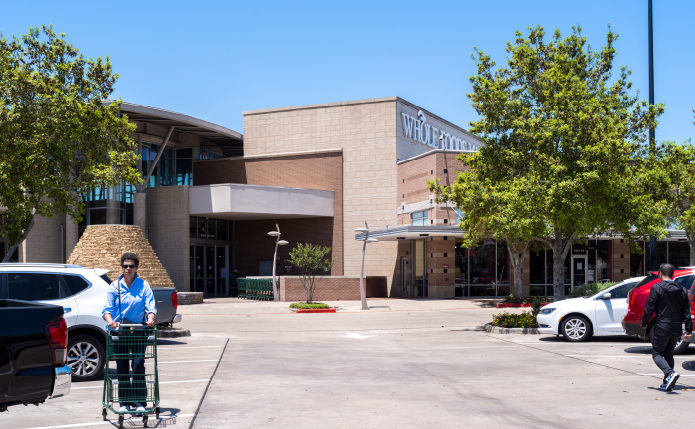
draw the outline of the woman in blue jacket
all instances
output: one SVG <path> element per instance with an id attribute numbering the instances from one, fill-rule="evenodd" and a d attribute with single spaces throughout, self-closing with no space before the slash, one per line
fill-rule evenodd
<path id="1" fill-rule="evenodd" d="M 121 256 L 121 266 L 124 272 L 109 286 L 106 303 L 102 312 L 102 316 L 111 329 L 116 329 L 122 324 L 136 324 L 145 323 L 150 327 L 154 326 L 156 313 L 155 301 L 149 283 L 138 276 L 139 258 L 137 254 L 128 252 Z M 118 393 L 119 398 L 131 397 L 142 398 L 144 402 L 120 402 L 120 412 L 129 412 L 127 406 L 133 406 L 138 413 L 145 411 L 144 397 L 146 398 L 145 370 L 144 359 L 135 357 L 132 361 L 133 377 L 132 386 L 130 382 L 130 359 L 116 359 L 117 370 L 119 382 Z M 123 346 L 115 345 L 114 354 L 128 354 L 128 345 Z M 131 347 L 130 353 L 137 354 L 144 354 L 144 342 L 134 341 L 138 344 L 143 344 L 143 350 L 134 350 L 136 346 Z M 131 335 L 144 334 L 144 332 L 133 331 Z"/>

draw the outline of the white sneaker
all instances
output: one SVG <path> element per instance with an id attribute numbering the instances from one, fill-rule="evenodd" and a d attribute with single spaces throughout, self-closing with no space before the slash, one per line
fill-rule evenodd
<path id="1" fill-rule="evenodd" d="M 676 382 L 680 376 L 678 373 L 674 372 L 667 378 L 666 385 L 666 391 L 672 391 L 674 387 Z"/>
<path id="2" fill-rule="evenodd" d="M 146 412 L 146 410 L 142 403 L 136 403 L 134 404 L 136 408 L 135 410 L 136 414 L 137 412 L 136 417 L 139 417 L 143 415 L 141 414 Z"/>
<path id="3" fill-rule="evenodd" d="M 128 407 L 126 406 L 121 406 L 119 409 L 119 413 L 128 413 L 129 411 Z"/>

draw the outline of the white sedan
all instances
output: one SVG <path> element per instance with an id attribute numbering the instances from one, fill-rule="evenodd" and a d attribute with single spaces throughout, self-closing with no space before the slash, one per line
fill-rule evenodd
<path id="1" fill-rule="evenodd" d="M 539 326 L 539 332 L 546 334 L 562 334 L 566 340 L 575 342 L 584 341 L 594 335 L 625 335 L 621 322 L 628 309 L 627 298 L 628 292 L 645 277 L 633 277 L 619 283 L 592 296 L 570 299 L 552 303 L 542 308 L 537 317 L 537 322 Z"/>

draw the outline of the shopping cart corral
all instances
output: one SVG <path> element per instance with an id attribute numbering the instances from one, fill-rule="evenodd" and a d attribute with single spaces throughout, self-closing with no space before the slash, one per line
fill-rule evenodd
<path id="1" fill-rule="evenodd" d="M 121 324 L 117 329 L 107 328 L 106 359 L 104 377 L 102 417 L 107 420 L 107 409 L 118 415 L 119 428 L 122 428 L 126 414 L 137 415 L 142 414 L 143 424 L 147 428 L 148 414 L 154 413 L 159 420 L 160 406 L 157 360 L 157 326 L 149 327 L 143 324 Z M 116 361 L 122 359 L 126 360 L 141 359 L 154 359 L 153 370 L 144 374 L 126 373 L 110 373 L 109 368 L 116 365 Z M 144 411 L 131 410 L 125 411 L 120 410 L 121 404 L 134 406 L 134 404 L 143 404 Z M 149 403 L 152 407 L 146 407 Z"/>

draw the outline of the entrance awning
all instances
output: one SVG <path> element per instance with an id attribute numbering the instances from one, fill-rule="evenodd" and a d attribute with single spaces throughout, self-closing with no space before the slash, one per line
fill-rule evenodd
<path id="1" fill-rule="evenodd" d="M 334 217 L 334 191 L 310 189 L 240 184 L 216 184 L 190 187 L 189 196 L 189 215 L 234 220 L 246 220 L 269 219 L 323 217 Z"/>
<path id="2" fill-rule="evenodd" d="M 369 237 L 377 239 L 379 241 L 393 241 L 409 239 L 423 239 L 432 236 L 441 236 L 462 237 L 462 231 L 455 225 L 440 225 L 438 226 L 403 226 L 374 231 L 370 232 Z M 355 240 L 360 241 L 364 240 L 365 234 L 355 234 Z"/>

